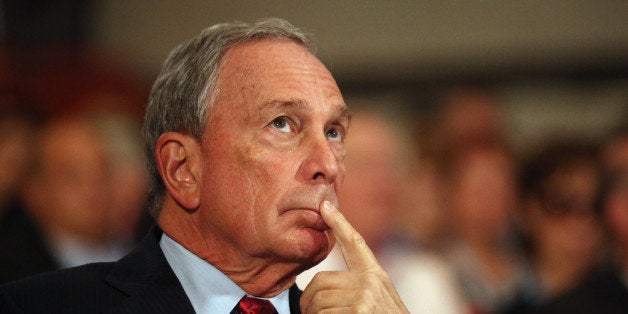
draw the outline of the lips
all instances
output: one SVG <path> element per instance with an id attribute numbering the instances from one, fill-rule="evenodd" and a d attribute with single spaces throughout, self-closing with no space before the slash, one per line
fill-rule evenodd
<path id="1" fill-rule="evenodd" d="M 289 217 L 295 220 L 296 224 L 308 228 L 319 231 L 325 231 L 329 228 L 321 216 L 318 208 L 297 207 L 288 209 L 282 212 L 282 215 Z"/>
<path id="2" fill-rule="evenodd" d="M 337 206 L 337 198 L 333 190 L 328 188 L 319 188 L 321 189 L 303 190 L 289 194 L 290 196 L 284 198 L 284 202 L 279 208 L 279 215 L 287 218 L 294 219 L 294 223 L 299 226 L 312 229 L 318 231 L 325 231 L 329 228 L 320 215 L 320 204 L 327 199 Z"/>

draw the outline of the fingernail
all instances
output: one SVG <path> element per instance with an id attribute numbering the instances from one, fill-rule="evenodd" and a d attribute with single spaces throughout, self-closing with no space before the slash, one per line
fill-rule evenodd
<path id="1" fill-rule="evenodd" d="M 337 209 L 332 205 L 330 201 L 324 201 L 323 205 L 323 209 L 327 212 L 329 213 Z"/>

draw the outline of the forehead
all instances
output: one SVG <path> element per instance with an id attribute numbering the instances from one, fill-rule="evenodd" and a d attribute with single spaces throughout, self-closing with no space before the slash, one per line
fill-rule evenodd
<path id="1" fill-rule="evenodd" d="M 216 106 L 227 104 L 247 104 L 254 107 L 263 105 L 277 100 L 282 101 L 295 101 L 302 102 L 313 108 L 332 107 L 339 107 L 346 108 L 338 87 L 330 72 L 318 59 L 303 47 L 289 40 L 277 39 L 265 39 L 238 44 L 226 52 L 222 62 L 217 84 L 218 92 Z"/>

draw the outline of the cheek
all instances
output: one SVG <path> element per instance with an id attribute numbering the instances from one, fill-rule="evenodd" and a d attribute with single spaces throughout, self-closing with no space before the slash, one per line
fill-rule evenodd
<path id="1" fill-rule="evenodd" d="M 277 189 L 284 185 L 283 182 L 290 166 L 289 161 L 280 159 L 280 156 L 272 156 L 271 154 L 258 152 L 253 154 L 246 150 L 240 157 L 238 163 L 239 167 L 238 172 L 245 184 L 249 184 L 249 187 L 257 197 L 265 198 L 264 196 L 278 193 Z"/>
<path id="2" fill-rule="evenodd" d="M 207 170 L 212 174 L 208 184 L 221 192 L 221 195 L 213 195 L 233 204 L 229 206 L 235 211 L 243 212 L 250 216 L 257 217 L 256 224 L 277 215 L 276 209 L 277 203 L 283 192 L 288 186 L 286 182 L 288 170 L 291 166 L 289 162 L 276 156 L 272 156 L 262 150 L 244 147 L 235 150 L 225 158 L 215 160 L 222 165 Z"/>

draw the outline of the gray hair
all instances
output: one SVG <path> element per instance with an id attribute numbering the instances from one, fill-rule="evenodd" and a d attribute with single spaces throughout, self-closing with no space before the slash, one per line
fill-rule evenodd
<path id="1" fill-rule="evenodd" d="M 149 197 L 150 213 L 156 218 L 161 210 L 165 186 L 158 171 L 154 154 L 154 148 L 159 137 L 166 132 L 179 132 L 189 134 L 201 141 L 208 115 L 218 93 L 217 81 L 223 56 L 232 47 L 240 43 L 273 38 L 290 40 L 313 52 L 313 46 L 309 36 L 286 21 L 278 18 L 267 18 L 251 24 L 239 22 L 218 24 L 207 28 L 194 38 L 181 44 L 172 51 L 165 62 L 152 88 L 146 110 L 143 129 L 143 133 L 148 157 L 147 168 L 150 179 Z"/>

